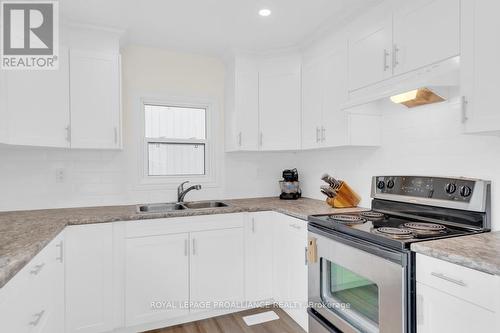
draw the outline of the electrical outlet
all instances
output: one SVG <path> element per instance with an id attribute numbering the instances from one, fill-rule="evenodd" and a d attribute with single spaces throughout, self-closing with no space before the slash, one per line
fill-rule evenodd
<path id="1" fill-rule="evenodd" d="M 66 170 L 63 168 L 59 168 L 57 169 L 56 170 L 56 183 L 64 183 L 66 179 Z"/>

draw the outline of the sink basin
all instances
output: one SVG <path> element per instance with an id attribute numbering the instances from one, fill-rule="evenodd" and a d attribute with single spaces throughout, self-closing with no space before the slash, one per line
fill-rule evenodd
<path id="1" fill-rule="evenodd" d="M 181 204 L 187 209 L 202 209 L 213 208 L 228 207 L 228 204 L 225 203 L 220 201 L 203 201 L 199 202 L 188 202 Z"/>
<path id="2" fill-rule="evenodd" d="M 169 212 L 183 210 L 187 209 L 181 204 L 175 203 L 174 203 L 162 203 L 158 204 L 150 204 L 138 206 L 138 211 L 142 213 L 156 213 Z"/>
<path id="3" fill-rule="evenodd" d="M 137 210 L 140 213 L 161 213 L 178 211 L 187 210 L 192 210 L 213 208 L 228 207 L 228 204 L 220 201 L 201 201 L 197 202 L 172 203 L 147 204 L 138 206 Z"/>

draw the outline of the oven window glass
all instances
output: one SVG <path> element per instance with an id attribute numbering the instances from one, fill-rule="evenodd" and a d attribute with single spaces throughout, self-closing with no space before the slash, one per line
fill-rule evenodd
<path id="1" fill-rule="evenodd" d="M 379 324 L 379 288 L 375 283 L 365 277 L 361 276 L 346 268 L 335 263 L 324 260 L 326 265 L 324 267 L 324 279 L 322 289 L 322 299 L 329 308 L 342 316 L 354 326 L 359 328 L 367 332 L 378 332 Z"/>

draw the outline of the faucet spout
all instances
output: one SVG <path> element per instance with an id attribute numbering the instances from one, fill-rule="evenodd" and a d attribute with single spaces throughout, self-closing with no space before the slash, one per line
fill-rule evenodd
<path id="1" fill-rule="evenodd" d="M 202 186 L 198 184 L 199 185 L 194 185 L 189 187 L 186 189 L 184 189 L 184 185 L 189 182 L 188 181 L 184 182 L 179 185 L 177 193 L 178 193 L 177 202 L 181 203 L 184 202 L 184 197 L 185 199 L 186 194 L 193 190 L 201 190 Z"/>

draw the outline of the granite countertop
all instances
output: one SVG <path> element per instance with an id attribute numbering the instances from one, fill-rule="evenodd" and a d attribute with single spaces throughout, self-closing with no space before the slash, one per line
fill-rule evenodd
<path id="1" fill-rule="evenodd" d="M 411 245 L 411 250 L 415 252 L 436 258 L 486 273 L 500 276 L 500 231 L 479 234 L 475 235 L 458 237 L 415 243 Z"/>
<path id="2" fill-rule="evenodd" d="M 119 206 L 76 208 L 5 212 L 0 212 L 0 289 L 7 282 L 68 225 L 76 225 L 122 221 L 203 215 L 245 212 L 268 211 L 275 211 L 306 220 L 308 215 L 334 213 L 364 210 L 359 208 L 349 209 L 334 209 L 330 207 L 323 201 L 305 198 L 292 201 L 286 201 L 273 197 L 271 198 L 259 198 L 228 200 L 222 200 L 230 205 L 228 207 L 214 208 L 198 210 L 187 210 L 163 213 L 137 213 L 137 205 Z"/>

